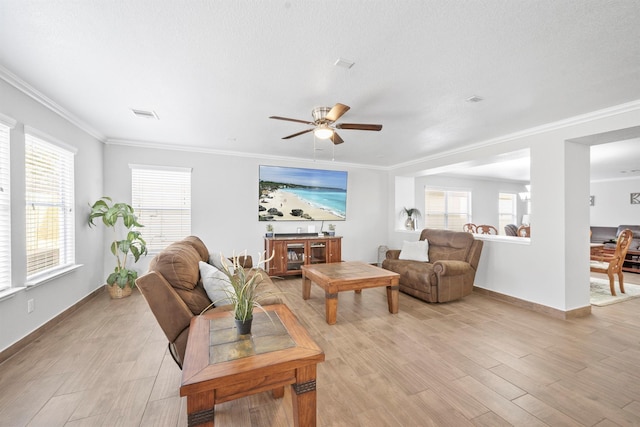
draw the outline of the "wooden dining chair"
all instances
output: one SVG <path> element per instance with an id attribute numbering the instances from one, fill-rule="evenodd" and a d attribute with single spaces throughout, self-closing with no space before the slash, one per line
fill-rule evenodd
<path id="1" fill-rule="evenodd" d="M 499 233 L 498 232 L 497 228 L 491 225 L 479 225 L 476 228 L 476 232 L 479 234 L 492 235 L 496 235 Z"/>
<path id="2" fill-rule="evenodd" d="M 463 225 L 463 231 L 466 232 L 472 233 L 476 233 L 476 225 L 472 223 L 467 223 Z"/>
<path id="3" fill-rule="evenodd" d="M 611 294 L 616 297 L 614 285 L 614 274 L 617 274 L 621 293 L 625 293 L 624 286 L 624 278 L 622 269 L 626 256 L 629 247 L 633 237 L 632 231 L 628 229 L 624 229 L 618 236 L 615 251 L 613 254 L 608 254 L 604 253 L 598 256 L 592 256 L 590 263 L 590 272 L 606 273 L 609 279 Z"/>
<path id="4" fill-rule="evenodd" d="M 522 237 L 530 237 L 530 226 L 521 225 L 517 230 L 517 236 Z"/>

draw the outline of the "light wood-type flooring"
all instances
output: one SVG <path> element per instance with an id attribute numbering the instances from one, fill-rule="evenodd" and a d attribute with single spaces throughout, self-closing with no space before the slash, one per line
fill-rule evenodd
<path id="1" fill-rule="evenodd" d="M 388 313 L 385 288 L 367 289 L 360 294 L 340 292 L 337 325 L 327 326 L 324 317 L 324 293 L 313 284 L 310 301 L 301 300 L 301 279 L 276 280 L 287 303 L 326 354 L 326 361 L 318 366 L 318 426 L 636 426 L 640 425 L 640 298 L 605 307 L 593 307 L 591 316 L 572 320 L 557 320 L 476 293 L 454 303 L 428 304 L 401 293 L 398 315 Z M 178 395 L 180 371 L 166 351 L 166 340 L 141 295 L 136 290 L 131 298 L 112 301 L 104 291 L 64 321 L 0 366 L 0 426 L 187 426 L 185 400 Z M 292 426 L 291 398 L 288 389 L 283 399 L 274 400 L 268 392 L 216 406 L 216 427 Z M 627 283 L 640 283 L 640 275 L 626 274 Z"/>

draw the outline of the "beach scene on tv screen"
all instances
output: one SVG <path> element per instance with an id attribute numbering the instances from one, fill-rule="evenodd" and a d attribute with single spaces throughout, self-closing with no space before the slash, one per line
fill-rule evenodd
<path id="1" fill-rule="evenodd" d="M 270 166 L 260 165 L 259 174 L 259 221 L 278 221 L 291 220 L 302 221 L 306 220 L 317 221 L 337 221 L 346 220 L 347 171 L 339 171 L 299 168 Z"/>

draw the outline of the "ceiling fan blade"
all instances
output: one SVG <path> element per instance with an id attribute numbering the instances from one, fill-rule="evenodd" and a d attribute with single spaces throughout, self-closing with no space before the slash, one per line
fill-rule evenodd
<path id="1" fill-rule="evenodd" d="M 337 121 L 340 117 L 350 109 L 350 107 L 343 104 L 337 103 L 329 112 L 326 116 L 326 120 L 333 122 Z"/>
<path id="2" fill-rule="evenodd" d="M 335 145 L 341 144 L 345 141 L 337 134 L 338 133 L 334 131 L 331 140 L 334 144 Z"/>
<path id="3" fill-rule="evenodd" d="M 286 136 L 281 139 L 289 139 L 306 133 L 310 132 L 314 130 L 314 128 L 311 128 L 306 130 L 287 136 Z"/>
<path id="4" fill-rule="evenodd" d="M 383 126 L 379 124 L 366 124 L 344 123 L 340 123 L 342 124 L 337 124 L 335 127 L 339 129 L 356 130 L 379 131 L 381 130 Z"/>
<path id="5" fill-rule="evenodd" d="M 296 122 L 312 125 L 314 125 L 314 123 L 307 120 L 302 120 L 290 118 L 283 117 L 277 116 L 271 116 L 268 118 L 273 119 L 282 120 Z"/>

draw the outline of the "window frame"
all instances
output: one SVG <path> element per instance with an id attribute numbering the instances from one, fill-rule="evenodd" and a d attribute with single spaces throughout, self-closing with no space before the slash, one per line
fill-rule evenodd
<path id="1" fill-rule="evenodd" d="M 462 231 L 462 224 L 472 222 L 472 193 L 471 189 L 435 187 L 424 186 L 424 197 L 425 227 L 438 229 L 453 230 L 448 226 L 451 224 L 450 217 L 458 215 L 462 215 L 466 216 L 458 231 Z M 439 212 L 443 218 L 443 224 L 442 228 L 439 224 L 430 224 L 429 219 L 430 215 L 434 215 L 433 212 L 437 215 L 439 211 L 432 211 L 429 207 L 428 203 L 430 198 L 428 194 L 430 192 L 439 192 L 444 193 L 444 210 Z M 453 195 L 453 193 L 466 193 L 467 207 L 467 212 L 453 212 L 449 210 L 450 201 L 449 200 Z"/>
<path id="2" fill-rule="evenodd" d="M 159 252 L 171 243 L 191 235 L 192 207 L 191 191 L 192 173 L 192 168 L 150 165 L 130 164 L 131 174 L 131 196 L 132 206 L 139 221 L 144 227 L 140 230 L 142 238 L 146 241 L 148 253 L 155 254 Z M 140 187 L 142 176 L 152 185 L 145 191 L 158 193 L 151 197 L 147 197 L 147 201 L 143 201 L 143 194 L 145 190 Z M 170 212 L 174 219 L 178 218 L 177 224 L 172 224 L 162 220 L 162 212 Z M 172 188 L 180 194 L 174 194 L 174 198 L 170 202 L 166 199 Z M 145 206 L 144 203 L 158 203 L 152 207 Z M 174 178 L 183 178 L 183 182 L 177 182 Z M 183 201 L 176 204 L 175 196 Z M 152 210 L 155 214 L 150 213 Z"/>
<path id="3" fill-rule="evenodd" d="M 77 149 L 42 132 L 29 126 L 25 126 L 25 226 L 26 286 L 33 286 L 65 273 L 77 267 L 75 257 L 75 157 Z M 37 236 L 33 241 L 31 226 L 33 219 L 29 214 L 29 208 L 34 209 L 35 206 L 60 209 L 56 219 L 61 226 L 58 231 L 57 245 L 46 244 L 47 251 L 58 250 L 58 261 L 42 268 L 35 268 L 29 263 L 30 247 L 35 243 L 39 245 L 40 241 Z M 57 165 L 49 164 L 56 177 L 43 168 L 44 162 L 38 170 L 29 162 L 37 162 L 43 151 L 49 154 L 47 160 L 56 159 Z M 39 196 L 35 197 L 35 192 L 41 188 L 43 183 L 43 175 L 52 179 L 48 183 L 51 188 L 50 199 L 46 201 Z M 36 173 L 40 173 L 37 179 L 32 179 Z M 37 224 L 34 229 L 38 228 Z"/>
<path id="4" fill-rule="evenodd" d="M 11 226 L 11 164 L 10 160 L 11 148 L 11 131 L 15 126 L 17 122 L 9 117 L 0 114 L 0 293 L 3 293 L 12 288 Z"/>
<path id="5" fill-rule="evenodd" d="M 518 225 L 518 201 L 519 195 L 515 192 L 498 192 L 498 214 L 499 234 L 506 234 L 504 227 L 508 224 Z M 501 212 L 502 202 L 502 198 L 507 195 L 510 196 L 511 202 L 511 212 Z M 502 219 L 503 215 L 509 215 L 510 219 L 504 223 Z"/>

